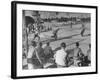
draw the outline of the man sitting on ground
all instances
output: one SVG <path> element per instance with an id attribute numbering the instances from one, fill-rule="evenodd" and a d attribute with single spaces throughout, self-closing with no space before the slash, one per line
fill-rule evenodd
<path id="1" fill-rule="evenodd" d="M 51 58 L 53 58 L 53 52 L 51 46 L 50 48 L 50 43 L 48 42 L 44 49 L 45 59 L 47 61 Z"/>
<path id="2" fill-rule="evenodd" d="M 54 56 L 56 64 L 57 64 L 57 67 L 66 67 L 67 63 L 66 65 L 66 58 L 67 54 L 65 50 L 66 46 L 67 45 L 63 42 L 62 44 L 61 42 L 61 49 L 56 52 Z"/>

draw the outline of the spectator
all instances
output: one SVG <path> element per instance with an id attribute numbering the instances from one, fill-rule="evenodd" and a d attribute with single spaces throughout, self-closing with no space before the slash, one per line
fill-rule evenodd
<path id="1" fill-rule="evenodd" d="M 74 59 L 73 57 L 74 61 L 74 66 L 78 66 L 78 62 L 80 62 L 76 59 L 80 59 L 80 58 L 83 54 L 81 48 L 79 48 L 79 44 L 80 43 L 76 42 L 76 48 L 74 50 Z"/>
<path id="2" fill-rule="evenodd" d="M 45 64 L 44 58 L 45 54 L 44 56 L 44 51 L 42 47 L 42 43 L 40 42 L 39 41 L 36 49 L 36 56 L 38 60 L 40 63 L 40 67 L 43 67 L 44 62 Z"/>
<path id="3" fill-rule="evenodd" d="M 87 61 L 90 66 L 91 60 L 91 44 L 89 44 L 89 49 L 87 51 L 87 55 L 86 58 L 87 56 Z"/>
<path id="4" fill-rule="evenodd" d="M 61 42 L 61 49 L 57 51 L 55 55 L 54 54 L 56 65 L 57 63 L 57 67 L 66 67 L 67 63 L 66 65 L 66 58 L 67 54 L 65 50 L 66 46 L 67 45 L 63 42 L 62 44 Z"/>
<path id="5" fill-rule="evenodd" d="M 50 48 L 50 43 L 48 42 L 44 49 L 45 59 L 47 61 L 51 58 L 53 58 L 53 52 L 51 46 Z"/>
<path id="6" fill-rule="evenodd" d="M 27 57 L 28 69 L 33 69 L 35 65 L 33 63 L 33 55 L 35 55 L 35 53 L 36 47 L 35 49 L 36 45 L 36 42 L 34 41 L 32 41 L 31 46 L 29 46 L 28 56 Z"/>
<path id="7" fill-rule="evenodd" d="M 81 62 L 80 61 L 79 66 L 89 66 L 89 65 L 91 62 L 91 54 L 90 56 L 91 50 L 91 44 L 89 44 L 89 48 L 87 52 L 87 55 L 86 56 L 82 55 L 80 58 Z"/>
<path id="8" fill-rule="evenodd" d="M 90 61 L 91 61 L 91 44 L 89 44 L 89 49 L 87 51 L 87 56 Z"/>
<path id="9" fill-rule="evenodd" d="M 36 27 L 34 35 L 34 39 L 37 38 L 38 38 L 38 42 L 40 40 L 39 31 Z"/>

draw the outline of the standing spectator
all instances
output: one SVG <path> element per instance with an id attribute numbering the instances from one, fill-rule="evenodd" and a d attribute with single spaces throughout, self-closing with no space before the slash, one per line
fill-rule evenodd
<path id="1" fill-rule="evenodd" d="M 61 49 L 57 51 L 55 55 L 54 54 L 56 65 L 57 63 L 57 67 L 66 67 L 66 60 L 67 54 L 65 50 L 66 46 L 67 45 L 63 42 L 62 44 L 61 42 Z"/>
<path id="2" fill-rule="evenodd" d="M 34 69 L 35 64 L 34 66 L 33 62 L 33 55 L 35 55 L 35 53 L 36 47 L 35 49 L 36 45 L 36 42 L 34 40 L 31 44 L 31 46 L 29 46 L 28 56 L 27 57 L 28 69 Z"/>
<path id="3" fill-rule="evenodd" d="M 51 58 L 53 58 L 53 52 L 51 46 L 50 48 L 50 43 L 48 42 L 44 49 L 45 59 L 47 61 Z"/>
<path id="4" fill-rule="evenodd" d="M 27 31 L 29 34 L 34 32 L 34 27 L 33 23 L 29 23 L 27 29 Z"/>
<path id="5" fill-rule="evenodd" d="M 39 42 L 40 38 L 40 36 L 38 30 L 37 29 L 35 30 L 34 39 L 36 39 L 36 42 Z"/>
<path id="6" fill-rule="evenodd" d="M 33 35 L 35 41 L 36 37 L 37 38 L 39 42 L 40 38 L 40 33 L 37 23 L 34 23 L 33 26 L 34 26 L 33 30 L 34 36 Z"/>

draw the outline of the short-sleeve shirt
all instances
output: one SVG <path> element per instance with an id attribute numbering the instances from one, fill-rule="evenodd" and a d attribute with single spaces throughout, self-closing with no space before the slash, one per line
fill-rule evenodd
<path id="1" fill-rule="evenodd" d="M 29 49 L 27 58 L 32 58 L 35 53 L 35 48 L 32 46 L 30 46 Z"/>
<path id="2" fill-rule="evenodd" d="M 58 65 L 65 66 L 66 66 L 66 58 L 67 54 L 65 50 L 63 49 L 59 50 L 58 50 L 55 55 L 55 61 Z"/>

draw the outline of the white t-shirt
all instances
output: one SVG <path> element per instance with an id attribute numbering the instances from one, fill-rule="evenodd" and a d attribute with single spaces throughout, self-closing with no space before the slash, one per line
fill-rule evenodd
<path id="1" fill-rule="evenodd" d="M 59 65 L 66 66 L 66 62 L 65 59 L 67 55 L 67 54 L 64 49 L 60 49 L 62 50 L 58 50 L 55 55 L 55 62 Z"/>
<path id="2" fill-rule="evenodd" d="M 33 54 L 34 54 L 35 48 L 32 46 L 30 46 L 29 49 L 27 58 L 32 58 Z"/>

